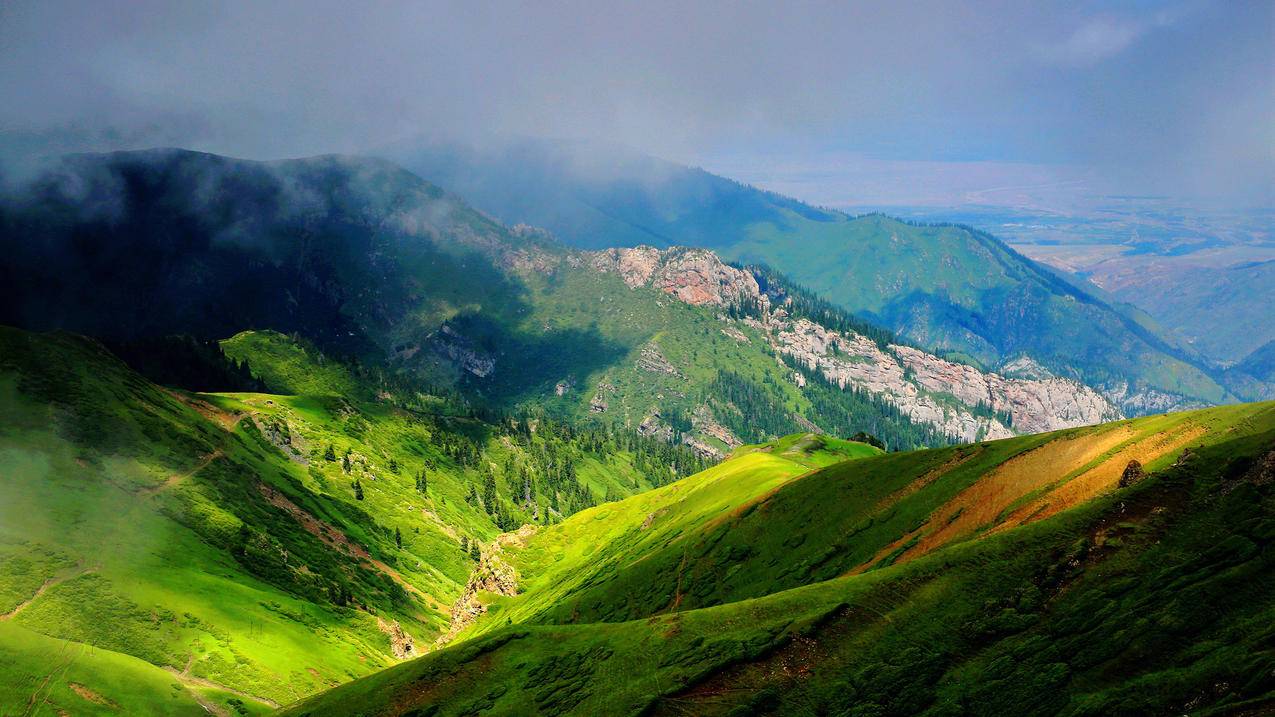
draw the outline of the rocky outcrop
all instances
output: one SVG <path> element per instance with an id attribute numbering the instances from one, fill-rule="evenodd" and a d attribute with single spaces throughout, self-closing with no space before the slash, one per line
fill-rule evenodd
<path id="1" fill-rule="evenodd" d="M 692 420 L 693 426 L 696 432 L 715 439 L 725 444 L 728 448 L 733 449 L 744 443 L 727 428 L 716 421 L 711 410 L 705 405 L 701 405 L 693 415 Z M 721 451 L 713 451 L 719 455 Z"/>
<path id="2" fill-rule="evenodd" d="M 378 629 L 389 637 L 392 654 L 398 659 L 407 659 L 416 656 L 414 649 L 414 640 L 411 635 L 405 632 L 397 620 L 387 621 L 378 616 L 377 621 Z"/>
<path id="3" fill-rule="evenodd" d="M 1142 480 L 1145 476 L 1145 472 L 1141 463 L 1135 459 L 1128 462 L 1118 482 L 1118 487 L 1123 488 L 1128 487 Z"/>
<path id="4" fill-rule="evenodd" d="M 725 264 L 711 251 L 699 249 L 672 249 L 661 251 L 650 247 L 613 249 L 589 255 L 592 267 L 601 272 L 618 274 L 630 288 L 649 286 L 694 306 L 748 306 L 752 317 L 736 321 L 721 313 L 722 332 L 740 342 L 750 341 L 738 322 L 752 326 L 777 354 L 841 387 L 866 391 L 892 403 L 915 423 L 928 425 L 953 438 L 967 442 L 1086 425 L 1119 418 L 1121 414 L 1103 394 L 1072 380 L 1052 376 L 1044 367 L 1026 357 L 1006 364 L 1004 375 L 949 361 L 915 348 L 901 345 L 878 346 L 873 340 L 851 332 L 839 332 L 788 313 L 782 297 L 776 297 L 774 307 L 751 273 Z M 653 344 L 643 348 L 638 366 L 650 372 L 672 374 L 677 371 Z M 720 425 L 699 420 L 695 426 L 697 435 L 714 437 L 730 445 Z M 642 427 L 652 434 L 663 434 L 649 418 Z M 806 377 L 796 371 L 793 382 L 804 389 Z"/>
<path id="5" fill-rule="evenodd" d="M 627 249 L 609 249 L 592 255 L 592 266 L 603 273 L 618 273 L 630 288 L 648 285 L 673 296 L 682 302 L 693 305 L 727 306 L 751 299 L 756 300 L 761 294 L 757 281 L 750 272 L 724 264 L 713 252 L 701 249 L 676 248 L 663 251 L 646 246 Z"/>
<path id="6" fill-rule="evenodd" d="M 1104 397 L 1113 404 L 1120 406 L 1126 411 L 1134 415 L 1147 414 L 1207 407 L 1206 403 L 1190 401 L 1181 395 L 1168 393 L 1149 388 L 1132 386 L 1126 382 L 1117 382 L 1101 387 Z"/>
<path id="7" fill-rule="evenodd" d="M 641 349 L 637 363 L 638 368 L 649 372 L 667 374 L 677 376 L 681 375 L 679 370 L 668 361 L 654 343 L 649 343 Z"/>
<path id="8" fill-rule="evenodd" d="M 500 535 L 491 545 L 480 547 L 480 560 L 472 572 L 461 595 L 451 608 L 451 620 L 448 631 L 437 639 L 438 646 L 445 645 L 488 609 L 479 596 L 483 593 L 512 596 L 517 594 L 517 572 L 500 557 L 504 547 L 522 543 L 537 528 L 533 525 L 525 525 L 517 531 Z"/>
<path id="9" fill-rule="evenodd" d="M 495 360 L 476 349 L 468 339 L 450 326 L 445 324 L 433 338 L 433 344 L 437 352 L 445 356 L 462 369 L 480 378 L 485 378 L 495 370 Z"/>
<path id="10" fill-rule="evenodd" d="M 633 288 L 646 285 L 660 263 L 662 256 L 660 250 L 647 246 L 632 248 L 609 249 L 591 255 L 591 264 L 595 269 L 604 273 L 617 273 L 628 287 Z"/>
<path id="11" fill-rule="evenodd" d="M 637 428 L 637 433 L 642 436 L 647 437 L 655 437 L 660 438 L 666 441 L 671 440 L 673 435 L 673 429 L 662 421 L 660 414 L 657 412 L 649 415 L 641 422 Z"/>
<path id="12" fill-rule="evenodd" d="M 982 404 L 997 412 L 1009 414 L 1014 429 L 1023 433 L 1032 433 L 1097 423 L 1118 418 L 1118 412 L 1096 391 L 1077 382 L 1059 378 L 1016 379 L 1006 378 L 996 373 L 986 373 L 966 365 L 953 363 L 911 347 L 891 346 L 893 352 L 911 372 L 912 378 L 921 388 L 952 395 L 967 405 L 974 406 Z"/>

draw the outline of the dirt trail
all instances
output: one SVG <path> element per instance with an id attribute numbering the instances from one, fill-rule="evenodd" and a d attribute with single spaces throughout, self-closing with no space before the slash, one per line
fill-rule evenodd
<path id="1" fill-rule="evenodd" d="M 373 567 L 389 577 L 406 590 L 428 603 L 442 610 L 446 610 L 446 606 L 430 595 L 425 594 L 401 575 L 398 571 L 381 561 L 371 556 L 365 548 L 353 541 L 339 529 L 317 518 L 296 504 L 276 489 L 263 483 L 258 483 L 258 489 L 269 503 L 287 512 L 308 532 L 330 547 L 358 559 L 361 563 Z"/>
<path id="2" fill-rule="evenodd" d="M 245 416 L 245 414 L 227 412 L 200 398 L 167 388 L 161 389 L 180 402 L 198 412 L 205 417 L 217 423 L 227 431 L 232 431 Z"/>
<path id="3" fill-rule="evenodd" d="M 0 621 L 9 620 L 28 607 L 49 589 L 69 580 L 98 570 L 98 565 L 88 568 L 75 568 L 60 575 L 56 575 L 45 580 L 44 582 L 30 598 L 17 605 L 13 610 L 0 616 Z"/>
<path id="4" fill-rule="evenodd" d="M 141 496 L 151 496 L 166 491 L 190 478 L 208 466 L 214 461 L 224 457 L 224 452 L 219 448 L 208 454 L 192 469 L 184 473 L 172 475 L 159 485 L 142 489 Z"/>
<path id="5" fill-rule="evenodd" d="M 282 705 L 270 699 L 247 693 L 225 685 L 203 678 L 192 676 L 183 672 L 172 666 L 164 666 L 163 669 L 171 674 L 182 683 L 188 686 L 193 686 L 219 690 L 229 693 L 246 700 L 251 700 L 265 704 L 275 709 L 279 709 Z M 189 691 L 205 709 L 219 715 L 225 714 L 225 710 L 217 705 L 206 701 L 194 690 Z"/>
<path id="6" fill-rule="evenodd" d="M 76 643 L 65 641 L 58 656 L 58 661 L 32 693 L 22 714 L 26 717 L 37 714 L 42 706 L 46 703 L 55 677 L 65 673 L 70 667 L 83 653 L 87 646 L 82 643 Z"/>

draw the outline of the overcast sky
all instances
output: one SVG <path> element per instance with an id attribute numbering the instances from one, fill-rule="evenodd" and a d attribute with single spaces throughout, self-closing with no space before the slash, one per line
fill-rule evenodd
<path id="1" fill-rule="evenodd" d="M 791 186 L 814 202 L 835 203 L 874 191 L 873 201 L 907 203 L 911 195 L 961 196 L 1013 182 L 1095 186 L 1110 192 L 1206 196 L 1232 203 L 1275 204 L 1275 2 L 1133 1 L 1128 2 L 634 3 L 337 3 L 0 2 L 0 127 L 9 145 L 99 149 L 164 144 L 263 158 L 361 150 L 419 134 L 463 135 L 479 141 L 509 135 L 604 139 L 772 186 Z"/>

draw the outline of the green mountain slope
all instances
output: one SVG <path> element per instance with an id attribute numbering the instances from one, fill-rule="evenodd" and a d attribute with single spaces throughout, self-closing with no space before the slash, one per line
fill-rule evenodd
<path id="1" fill-rule="evenodd" d="M 317 350 L 276 333 L 243 334 L 225 343 L 228 353 L 249 358 L 260 374 L 300 394 L 193 394 L 157 386 L 138 376 L 94 341 L 66 334 L 39 335 L 0 327 L 0 585 L 0 712 L 46 711 L 198 714 L 236 709 L 259 712 L 416 655 L 450 627 L 450 606 L 461 594 L 476 560 L 477 545 L 523 522 L 549 522 L 603 498 L 649 489 L 701 464 L 689 450 L 604 429 L 578 430 L 548 421 L 479 421 L 448 397 L 416 393 L 320 359 Z"/>
<path id="2" fill-rule="evenodd" d="M 213 359 L 207 343 L 255 328 L 296 334 L 330 357 L 462 394 L 473 404 L 504 410 L 544 411 L 557 418 L 628 427 L 679 441 L 685 435 L 703 454 L 720 455 L 736 444 L 802 430 L 874 434 L 892 448 L 939 444 L 954 438 L 1009 434 L 1010 402 L 989 408 L 988 394 L 949 400 L 943 387 L 915 387 L 897 375 L 894 387 L 924 398 L 921 411 L 895 398 L 815 381 L 803 392 L 794 367 L 775 362 L 776 347 L 739 321 L 744 289 L 758 295 L 757 280 L 723 265 L 715 256 L 676 251 L 651 259 L 662 267 L 663 285 L 632 286 L 618 266 L 602 266 L 607 255 L 577 253 L 528 228 L 509 230 L 420 178 L 381 160 L 327 157 L 259 163 L 178 150 L 68 156 L 56 171 L 0 199 L 0 242 L 8 258 L 0 270 L 0 321 L 35 330 L 64 329 L 99 337 L 158 380 L 179 380 L 187 373 L 151 360 Z M 1072 412 L 1032 399 L 1018 408 L 1024 431 L 1101 419 L 1109 407 L 1094 399 Z M 170 334 L 190 334 L 196 342 L 164 344 Z M 900 359 L 882 355 L 870 359 L 898 365 Z M 841 326 L 848 317 L 829 314 Z"/>
<path id="3" fill-rule="evenodd" d="M 470 630 L 476 638 L 288 708 L 285 715 L 605 714 L 823 714 L 888 715 L 1007 714 L 1260 714 L 1275 702 L 1273 633 L 1275 518 L 1275 403 L 1209 409 L 969 446 L 850 460 L 802 474 L 776 475 L 774 454 L 751 452 L 682 483 L 579 514 L 556 526 L 510 538 L 489 558 L 508 562 L 524 589 L 518 594 L 486 597 L 492 605 Z M 722 500 L 723 484 L 739 488 L 707 521 L 696 508 Z"/>
<path id="4" fill-rule="evenodd" d="M 768 264 L 844 308 L 869 317 L 922 346 L 997 367 L 1026 355 L 1059 375 L 1074 376 L 1102 390 L 1128 413 L 1141 413 L 1234 400 L 1201 358 L 1115 305 L 1065 281 L 986 234 L 964 227 L 915 225 L 880 216 L 852 218 L 838 212 L 818 209 L 705 172 L 606 147 L 526 142 L 502 151 L 471 151 L 449 146 L 408 146 L 389 149 L 384 154 L 458 192 L 506 223 L 527 222 L 546 227 L 575 247 L 636 244 L 706 246 L 733 260 Z"/>

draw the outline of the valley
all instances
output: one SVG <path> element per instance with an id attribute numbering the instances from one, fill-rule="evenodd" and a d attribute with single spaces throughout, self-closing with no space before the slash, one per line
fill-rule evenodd
<path id="1" fill-rule="evenodd" d="M 1275 2 L 765 2 L 591 3 L 8 0 L 0 2 L 0 717 L 1267 717 L 1275 715 L 1275 87 Z"/>
<path id="2" fill-rule="evenodd" d="M 1233 683 L 1267 653 L 1241 631 L 1270 612 L 1265 562 L 1274 407 L 1260 402 L 1125 419 L 1132 397 L 1026 355 L 995 363 L 879 326 L 884 304 L 857 315 L 764 263 L 729 262 L 711 247 L 570 248 L 542 229 L 498 224 L 450 193 L 384 161 L 332 156 L 264 164 L 177 150 L 78 156 L 0 205 L 0 232 L 11 252 L 1 271 L 0 418 L 0 662 L 11 677 L 0 689 L 0 708 L 24 714 L 523 714 L 531 703 L 539 714 L 791 712 L 808 703 L 836 711 L 849 698 L 872 714 L 943 714 L 959 703 L 982 713 L 1177 709 L 1193 700 L 1228 706 L 1266 699 L 1260 680 L 1201 697 L 1208 681 Z M 1064 632 L 1073 652 L 1021 663 L 1056 696 L 1041 704 L 1040 690 L 968 693 L 1004 660 L 1111 589 L 1159 615 L 1185 610 L 1161 591 L 1126 586 L 1162 581 L 1171 559 L 1162 544 L 1200 553 L 1199 590 L 1248 596 L 1194 629 L 1225 646 L 1204 661 L 1190 652 L 1155 651 L 1172 629 L 1138 621 L 1128 653 L 1088 628 Z M 880 216 L 832 222 L 895 232 L 942 247 L 975 239 L 990 262 L 1013 254 L 964 228 L 917 227 Z M 1094 675 L 1111 660 L 1137 662 L 1138 681 L 1104 686 Z M 841 292 L 903 290 L 839 282 Z M 126 255 L 137 272 L 114 271 Z"/>

